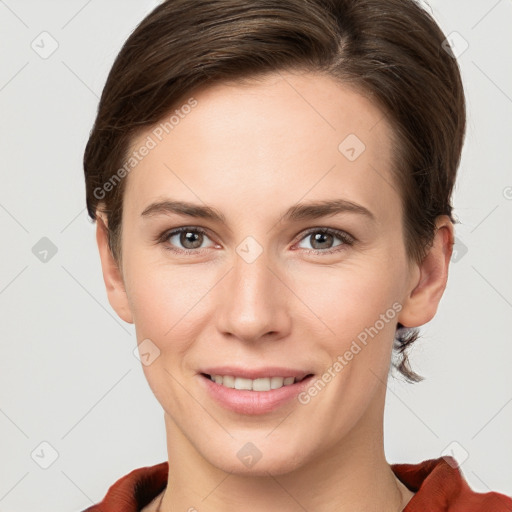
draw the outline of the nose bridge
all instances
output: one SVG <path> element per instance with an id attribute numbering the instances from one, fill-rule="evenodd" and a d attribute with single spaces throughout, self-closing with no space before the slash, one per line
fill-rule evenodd
<path id="1" fill-rule="evenodd" d="M 239 299 L 246 299 L 250 301 L 264 297 L 266 293 L 272 285 L 271 281 L 275 279 L 275 275 L 268 269 L 271 263 L 268 252 L 263 251 L 257 254 L 254 247 L 249 247 L 247 253 L 243 246 L 237 249 L 237 255 L 234 260 L 233 276 L 233 293 L 237 295 Z"/>
<path id="2" fill-rule="evenodd" d="M 285 309 L 286 295 L 286 288 L 278 277 L 278 262 L 272 260 L 270 253 L 254 240 L 249 237 L 236 248 L 233 260 L 233 267 L 226 282 L 220 308 L 217 316 L 220 330 L 248 340 L 254 340 L 270 332 L 283 334 L 287 327 L 287 320 L 288 316 Z"/>

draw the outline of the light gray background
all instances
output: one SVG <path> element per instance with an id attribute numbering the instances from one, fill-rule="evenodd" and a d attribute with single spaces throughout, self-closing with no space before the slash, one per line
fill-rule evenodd
<path id="1" fill-rule="evenodd" d="M 86 218 L 82 155 L 107 73 L 126 36 L 158 2 L 147 0 L 53 0 L 0 0 L 0 138 L 1 150 L 0 223 L 2 234 L 0 281 L 1 358 L 0 367 L 0 511 L 78 511 L 101 500 L 112 482 L 133 469 L 167 460 L 162 410 L 151 392 L 133 351 L 136 345 L 133 326 L 120 321 L 107 301 L 95 239 L 95 226 Z M 493 490 L 512 495 L 512 397 L 510 321 L 512 317 L 512 214 L 511 129 L 512 123 L 511 0 L 433 0 L 428 3 L 445 33 L 459 33 L 452 37 L 457 53 L 469 45 L 459 56 L 468 100 L 468 133 L 454 199 L 455 213 L 462 224 L 456 225 L 458 257 L 452 262 L 448 286 L 435 319 L 423 328 L 424 337 L 413 349 L 412 364 L 427 380 L 414 386 L 390 378 L 385 425 L 386 451 L 389 462 L 418 462 L 450 451 L 460 460 L 462 471 L 473 489 L 482 492 Z M 45 236 L 58 248 L 44 263 L 31 250 Z M 56 52 L 47 55 L 56 42 Z"/>

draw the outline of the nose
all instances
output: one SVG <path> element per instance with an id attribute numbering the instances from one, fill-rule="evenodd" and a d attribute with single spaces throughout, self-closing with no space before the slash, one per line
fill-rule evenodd
<path id="1" fill-rule="evenodd" d="M 264 251 L 253 260 L 243 253 L 235 254 L 233 261 L 233 267 L 226 277 L 219 288 L 218 309 L 216 316 L 217 326 L 222 335 L 235 337 L 245 342 L 253 343 L 262 340 L 274 340 L 285 337 L 289 334 L 291 327 L 291 317 L 289 308 L 293 294 L 290 290 L 288 280 L 281 266 Z"/>

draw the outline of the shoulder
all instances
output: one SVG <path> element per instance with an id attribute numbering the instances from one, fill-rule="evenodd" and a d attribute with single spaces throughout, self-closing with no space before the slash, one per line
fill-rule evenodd
<path id="1" fill-rule="evenodd" d="M 166 461 L 155 465 L 143 467 L 135 469 L 119 479 L 115 483 L 111 485 L 102 501 L 84 510 L 83 512 L 139 512 L 150 503 L 164 490 L 167 484 L 168 466 L 168 462 Z"/>
<path id="2" fill-rule="evenodd" d="M 512 512 L 512 498 L 496 492 L 478 493 L 472 490 L 465 479 L 454 457 L 447 456 L 436 459 L 431 459 L 415 464 L 392 464 L 391 468 L 399 480 L 415 493 L 403 512 L 423 512 L 427 510 L 431 512 L 444 511 L 463 512 Z"/>

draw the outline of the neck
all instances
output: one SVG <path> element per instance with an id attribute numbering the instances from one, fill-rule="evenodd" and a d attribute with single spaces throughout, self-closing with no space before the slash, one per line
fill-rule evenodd
<path id="1" fill-rule="evenodd" d="M 303 512 L 308 509 L 317 512 L 346 512 L 356 510 L 364 510 L 370 512 L 400 512 L 413 495 L 395 476 L 385 459 L 383 447 L 382 410 L 371 413 L 371 417 L 363 417 L 337 445 L 326 447 L 313 458 L 293 471 L 282 474 L 266 472 L 262 475 L 228 473 L 212 465 L 202 457 L 169 416 L 165 415 L 166 423 L 169 467 L 168 484 L 166 490 L 154 503 L 162 502 L 154 509 L 163 512 L 178 510 L 194 512 L 207 509 L 211 512 L 232 512 L 242 510 L 249 512 L 278 512 Z M 380 418 L 375 428 L 375 418 Z"/>

